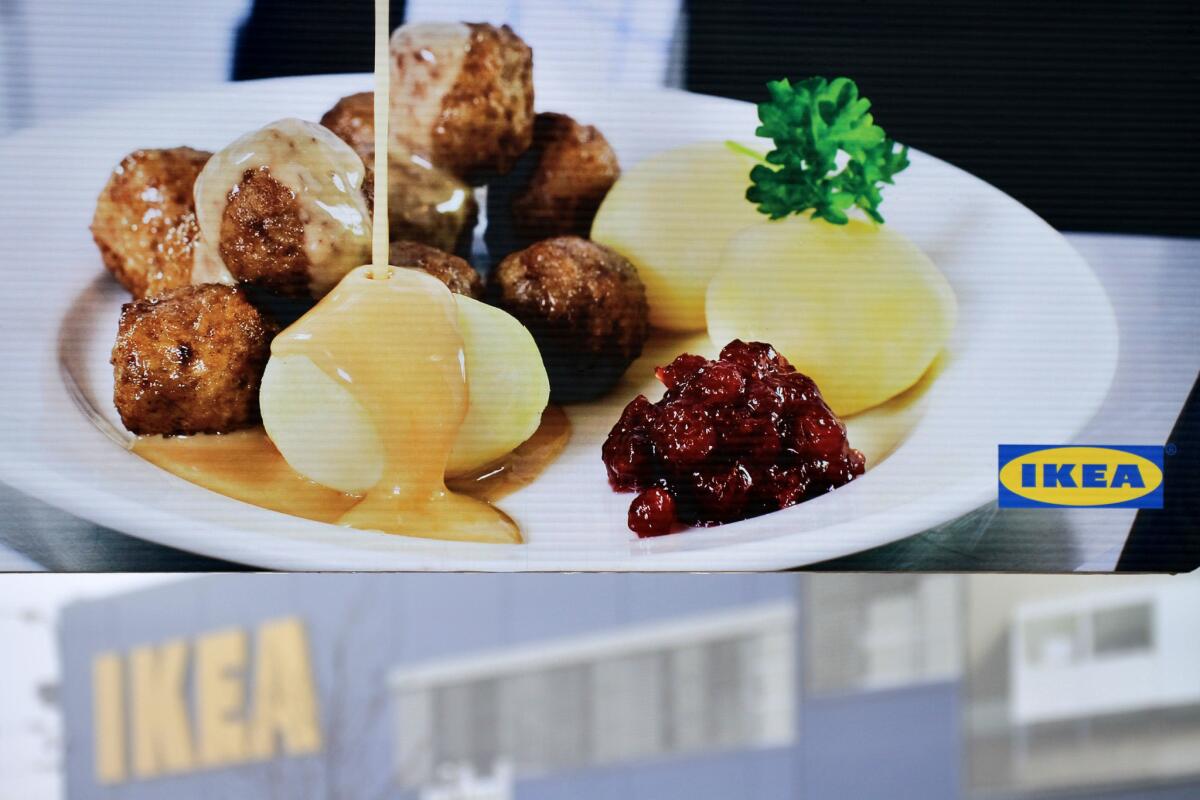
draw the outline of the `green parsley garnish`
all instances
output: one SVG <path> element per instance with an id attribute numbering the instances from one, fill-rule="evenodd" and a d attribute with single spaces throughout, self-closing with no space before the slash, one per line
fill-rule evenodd
<path id="1" fill-rule="evenodd" d="M 885 221 L 879 212 L 882 184 L 893 184 L 893 176 L 909 166 L 907 147 L 898 147 L 873 120 L 868 99 L 860 97 L 854 81 L 843 77 L 829 81 L 820 77 L 812 77 L 793 85 L 786 79 L 766 84 L 772 100 L 758 105 L 759 126 L 756 135 L 773 139 L 775 147 L 765 157 L 766 163 L 754 166 L 750 174 L 752 183 L 745 197 L 773 219 L 812 210 L 811 217 L 842 225 L 848 222 L 846 211 L 854 205 L 878 223 Z"/>

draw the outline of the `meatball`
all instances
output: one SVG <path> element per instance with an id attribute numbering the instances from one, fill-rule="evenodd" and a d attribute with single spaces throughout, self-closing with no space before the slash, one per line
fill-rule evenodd
<path id="1" fill-rule="evenodd" d="M 564 235 L 588 236 L 599 205 L 621 173 L 616 155 L 602 133 L 594 127 L 581 125 L 569 116 L 543 112 L 536 117 L 532 147 L 520 160 L 512 172 L 489 186 L 487 243 L 494 257 L 498 257 L 542 239 Z"/>
<path id="2" fill-rule="evenodd" d="M 547 113 L 538 115 L 535 126 L 534 145 L 539 157 L 530 180 L 513 198 L 512 210 L 517 234 L 533 239 L 562 235 L 587 236 L 599 205 L 621 173 L 616 155 L 602 133 L 594 127 L 582 125 L 567 115 Z"/>
<path id="3" fill-rule="evenodd" d="M 478 299 L 483 295 L 483 287 L 482 280 L 478 272 L 467 262 L 459 257 L 415 241 L 398 241 L 391 244 L 389 254 L 389 261 L 392 266 L 417 268 L 436 278 L 447 286 L 451 292 Z"/>
<path id="4" fill-rule="evenodd" d="M 361 92 L 342 98 L 322 116 L 320 123 L 353 149 L 362 161 L 365 170 L 362 191 L 367 200 L 369 208 L 373 208 L 374 192 L 374 158 L 375 154 L 374 99 L 374 92 Z"/>
<path id="5" fill-rule="evenodd" d="M 551 382 L 551 400 L 562 403 L 593 399 L 610 389 L 640 354 L 648 332 L 648 308 L 644 287 L 633 265 L 613 250 L 578 237 L 559 237 L 540 242 L 506 257 L 499 265 L 493 279 L 496 302 L 530 329 L 539 347 Z"/>
<path id="6" fill-rule="evenodd" d="M 403 25 L 391 35 L 392 85 L 390 116 L 391 140 L 461 178 L 481 182 L 489 175 L 504 174 L 531 144 L 533 127 L 532 51 L 509 27 L 483 24 L 425 22 Z"/>
<path id="7" fill-rule="evenodd" d="M 268 166 L 246 171 L 241 180 L 229 194 L 221 222 L 219 248 L 221 257 L 231 273 L 240 281 L 272 290 L 287 296 L 308 295 L 312 265 L 304 245 L 305 228 L 300 208 L 294 192 L 273 178 Z"/>
<path id="8" fill-rule="evenodd" d="M 389 174 L 388 189 L 389 235 L 392 240 L 410 240 L 427 244 L 440 250 L 469 255 L 478 209 L 471 187 L 447 172 L 431 165 L 424 157 L 415 156 L 404 147 L 394 143 L 389 150 Z M 363 160 L 369 173 L 363 189 L 373 199 L 374 126 L 372 92 L 365 92 L 343 98 L 322 118 L 321 123 L 353 148 Z"/>
<path id="9" fill-rule="evenodd" d="M 111 360 L 114 370 L 114 402 L 124 424 L 133 433 L 145 435 L 178 435 L 225 432 L 251 425 L 259 421 L 258 390 L 277 326 L 248 301 L 242 289 L 218 284 L 182 287 L 159 296 L 126 304 L 122 309 L 118 333 Z"/>
<path id="10" fill-rule="evenodd" d="M 368 168 L 372 168 L 375 150 L 374 133 L 374 92 L 361 92 L 341 98 L 333 107 L 322 116 L 320 124 L 330 130 L 355 150 Z"/>
<path id="11" fill-rule="evenodd" d="M 436 248 L 466 256 L 470 254 L 478 212 L 478 207 L 471 187 L 443 170 L 434 167 L 419 157 L 405 156 L 393 147 L 389 157 L 389 234 L 392 239 L 418 241 Z"/>
<path id="12" fill-rule="evenodd" d="M 150 296 L 191 283 L 195 247 L 199 232 L 196 220 L 192 186 L 211 154 L 185 147 L 170 148 L 138 150 L 125 157 L 113 172 L 98 199 L 91 230 L 106 267 L 135 298 Z"/>
<path id="13" fill-rule="evenodd" d="M 370 261 L 372 232 L 369 203 L 364 191 L 365 170 L 361 158 L 352 148 L 323 126 L 296 119 L 283 119 L 245 135 L 215 153 L 196 180 L 195 191 L 203 254 L 227 271 L 226 275 L 206 282 L 243 282 L 296 298 L 308 294 L 317 299 L 332 289 L 347 272 Z"/>

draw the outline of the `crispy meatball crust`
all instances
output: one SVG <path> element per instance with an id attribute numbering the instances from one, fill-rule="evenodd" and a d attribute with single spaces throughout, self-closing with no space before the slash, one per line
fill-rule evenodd
<path id="1" fill-rule="evenodd" d="M 606 247 L 576 236 L 552 238 L 507 256 L 498 266 L 493 281 L 496 302 L 529 328 L 539 347 L 551 382 L 551 401 L 562 403 L 594 399 L 610 389 L 618 381 L 631 362 L 639 356 L 648 334 L 648 308 L 645 290 L 634 266 L 620 254 Z"/>
<path id="2" fill-rule="evenodd" d="M 258 389 L 277 327 L 248 301 L 242 289 L 218 284 L 182 287 L 159 296 L 123 305 L 111 362 L 114 369 L 114 401 L 123 423 L 132 433 L 143 435 L 177 435 L 226 432 L 252 425 L 259 420 Z"/>
<path id="3" fill-rule="evenodd" d="M 594 127 L 581 125 L 569 116 L 545 112 L 536 117 L 533 149 L 539 152 L 538 162 L 527 185 L 513 196 L 512 209 L 515 229 L 519 236 L 532 240 L 564 235 L 588 236 L 599 205 L 621 173 L 616 155 L 602 133 Z"/>
<path id="4" fill-rule="evenodd" d="M 496 28 L 490 24 L 468 24 L 471 32 L 466 55 L 458 81 L 443 100 L 439 124 L 435 131 L 433 159 L 435 164 L 442 165 L 457 175 L 468 175 L 480 172 L 506 173 L 513 163 L 531 145 L 533 128 L 532 50 L 506 25 Z"/>
<path id="5" fill-rule="evenodd" d="M 190 284 L 195 246 L 199 233 L 194 211 L 193 183 L 212 153 L 185 147 L 138 150 L 125 157 L 113 172 L 98 199 L 91 230 L 106 267 L 135 298 L 151 296 L 176 287 Z"/>
<path id="6" fill-rule="evenodd" d="M 426 156 L 436 165 L 464 179 L 483 182 L 488 175 L 506 173 L 518 157 L 530 146 L 533 130 L 532 50 L 507 25 L 499 27 L 481 23 L 467 23 L 460 71 L 452 85 L 442 95 L 438 107 L 433 109 L 431 130 L 413 131 L 407 143 L 414 151 Z M 392 53 L 402 84 L 412 86 L 411 96 L 398 100 L 407 107 L 437 103 L 439 98 L 428 96 L 438 86 L 440 63 L 429 61 L 419 41 L 412 41 L 410 49 L 401 49 Z M 412 118 L 405 112 L 400 118 Z M 404 139 L 404 131 L 395 132 Z"/>
<path id="7" fill-rule="evenodd" d="M 390 244 L 389 261 L 392 266 L 417 268 L 436 278 L 447 286 L 452 292 L 476 299 L 482 298 L 483 284 L 479 273 L 464 259 L 430 246 L 414 241 L 397 241 Z"/>
<path id="8" fill-rule="evenodd" d="M 322 116 L 320 124 L 330 130 L 349 145 L 362 159 L 366 166 L 372 167 L 375 152 L 374 133 L 374 92 L 361 92 L 341 98 L 333 107 Z"/>
<path id="9" fill-rule="evenodd" d="M 246 170 L 240 183 L 230 191 L 222 219 L 219 249 L 227 268 L 238 281 L 273 290 L 287 296 L 301 296 L 309 293 L 311 263 L 304 246 L 305 228 L 294 192 L 271 177 L 269 167 Z"/>
<path id="10" fill-rule="evenodd" d="M 519 160 L 511 172 L 490 184 L 488 190 L 488 226 L 485 237 L 490 252 L 496 259 L 543 239 L 567 235 L 588 237 L 598 207 L 619 176 L 620 170 L 616 155 L 602 133 L 594 127 L 581 125 L 569 116 L 543 112 L 536 117 L 533 145 Z"/>

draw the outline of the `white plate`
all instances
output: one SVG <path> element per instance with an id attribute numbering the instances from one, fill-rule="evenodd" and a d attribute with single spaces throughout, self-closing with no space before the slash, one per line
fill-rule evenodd
<path id="1" fill-rule="evenodd" d="M 799 566 L 884 544 L 958 518 L 995 500 L 998 443 L 1068 443 L 1098 408 L 1111 382 L 1117 355 L 1117 327 L 1106 295 L 1083 259 L 1041 219 L 993 187 L 927 154 L 912 153 L 912 166 L 888 192 L 883 210 L 889 222 L 920 245 L 947 275 L 959 298 L 960 319 L 937 375 L 908 396 L 849 421 L 851 443 L 867 451 L 871 469 L 843 489 L 787 510 L 739 523 L 639 541 L 625 527 L 629 495 L 610 491 L 599 455 L 601 440 L 632 393 L 654 388 L 650 367 L 687 346 L 660 340 L 631 370 L 623 387 L 605 402 L 568 409 L 575 429 L 567 450 L 535 483 L 500 503 L 522 525 L 528 544 L 508 546 L 444 542 L 348 530 L 260 509 L 211 493 L 160 470 L 123 449 L 125 438 L 111 405 L 111 374 L 107 361 L 124 293 L 105 275 L 87 229 L 96 195 L 114 164 L 131 149 L 186 144 L 215 150 L 242 133 L 285 115 L 315 119 L 340 96 L 370 87 L 368 76 L 332 76 L 238 84 L 168 96 L 27 131 L 0 143 L 0 171 L 7 179 L 0 220 L 5 283 L 0 298 L 0 478 L 49 503 L 103 525 L 173 547 L 264 567 L 297 569 L 480 570 L 754 570 Z M 654 151 L 689 141 L 747 137 L 757 122 L 750 104 L 674 92 L 595 94 L 539 85 L 538 107 L 566 112 L 603 129 L 626 166 Z"/>

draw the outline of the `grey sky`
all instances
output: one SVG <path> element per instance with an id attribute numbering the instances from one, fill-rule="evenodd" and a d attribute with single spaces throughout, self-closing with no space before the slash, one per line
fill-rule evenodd
<path id="1" fill-rule="evenodd" d="M 0 663 L 0 798 L 58 798 L 63 795 L 58 766 L 59 719 L 54 708 L 39 699 L 39 687 L 57 682 L 59 671 L 56 630 L 58 609 L 71 601 L 128 591 L 152 584 L 183 579 L 176 575 L 96 574 L 16 574 L 0 578 L 0 642 L 4 643 Z"/>

